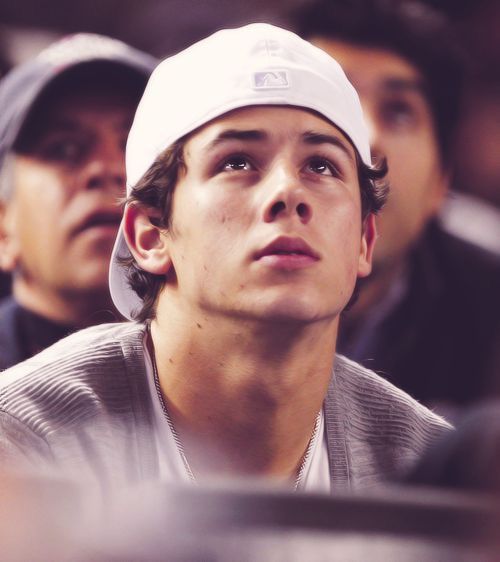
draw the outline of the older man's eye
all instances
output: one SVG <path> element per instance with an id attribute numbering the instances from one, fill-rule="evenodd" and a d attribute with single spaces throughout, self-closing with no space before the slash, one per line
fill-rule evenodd
<path id="1" fill-rule="evenodd" d="M 222 170 L 231 172 L 236 171 L 245 171 L 254 169 L 248 158 L 242 155 L 236 155 L 229 158 L 225 159 L 222 166 Z"/>
<path id="2" fill-rule="evenodd" d="M 51 161 L 71 164 L 76 163 L 82 159 L 87 149 L 86 143 L 79 139 L 65 138 L 51 140 L 43 144 L 40 149 L 41 156 L 46 159 Z"/>
<path id="3" fill-rule="evenodd" d="M 387 127 L 396 128 L 405 128 L 412 127 L 418 119 L 416 108 L 411 103 L 406 100 L 397 100 L 390 100 L 385 102 L 380 109 L 381 116 Z"/>
<path id="4" fill-rule="evenodd" d="M 336 166 L 333 165 L 330 161 L 323 158 L 314 158 L 308 161 L 307 166 L 308 170 L 316 174 L 335 177 L 339 177 L 340 173 Z"/>

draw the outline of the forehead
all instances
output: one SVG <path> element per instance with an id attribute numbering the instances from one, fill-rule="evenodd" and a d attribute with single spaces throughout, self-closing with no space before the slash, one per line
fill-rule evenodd
<path id="1" fill-rule="evenodd" d="M 249 132 L 248 135 L 234 135 L 234 139 L 266 143 L 295 140 L 299 142 L 303 141 L 305 134 L 316 133 L 329 136 L 338 140 L 338 144 L 354 159 L 355 151 L 349 139 L 342 131 L 323 116 L 312 110 L 292 106 L 270 105 L 263 106 L 251 106 L 237 109 L 229 112 L 209 122 L 191 135 L 186 146 L 187 150 L 191 147 L 204 148 L 211 147 L 213 139 L 232 140 L 233 136 L 227 132 Z"/>
<path id="2" fill-rule="evenodd" d="M 312 41 L 331 55 L 340 63 L 350 80 L 361 95 L 373 94 L 389 92 L 404 91 L 412 92 L 425 98 L 424 79 L 418 68 L 407 59 L 393 51 L 380 47 L 369 46 L 321 37 L 316 37 Z"/>
<path id="3" fill-rule="evenodd" d="M 54 92 L 54 94 L 44 100 L 37 108 L 36 114 L 33 115 L 33 121 L 45 121 L 47 126 L 50 126 L 54 119 L 60 116 L 67 117 L 79 115 L 83 115 L 94 112 L 111 113 L 123 113 L 131 116 L 136 107 L 136 101 L 133 95 L 116 91 L 109 88 L 89 90 L 66 92 Z"/>
<path id="4" fill-rule="evenodd" d="M 92 90 L 87 88 L 71 91 L 64 90 L 51 92 L 40 99 L 27 119 L 16 142 L 15 151 L 23 153 L 29 153 L 36 147 L 38 142 L 52 133 L 57 131 L 100 130 L 111 128 L 127 133 L 132 121 L 137 102 L 135 95 L 119 92 L 107 87 L 100 89 L 98 87 Z"/>

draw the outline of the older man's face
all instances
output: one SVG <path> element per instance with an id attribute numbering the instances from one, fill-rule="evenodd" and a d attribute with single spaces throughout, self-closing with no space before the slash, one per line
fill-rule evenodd
<path id="1" fill-rule="evenodd" d="M 109 258 L 121 216 L 118 200 L 125 195 L 124 147 L 136 104 L 126 96 L 108 91 L 79 93 L 75 88 L 75 94 L 55 97 L 41 111 L 22 153 L 15 155 L 12 173 L 14 184 L 13 196 L 6 206 L 3 225 L 8 237 L 8 269 L 14 268 L 31 286 L 51 294 L 68 295 L 96 291 L 107 291 L 107 277 Z"/>
<path id="2" fill-rule="evenodd" d="M 358 45 L 336 40 L 318 37 L 313 42 L 337 59 L 359 93 L 365 116 L 371 131 L 372 153 L 387 156 L 389 168 L 388 178 L 391 189 L 388 201 L 377 222 L 379 234 L 374 260 L 374 270 L 392 268 L 403 259 L 418 239 L 427 222 L 439 209 L 448 183 L 443 170 L 431 108 L 424 94 L 421 74 L 411 63 L 391 51 Z"/>

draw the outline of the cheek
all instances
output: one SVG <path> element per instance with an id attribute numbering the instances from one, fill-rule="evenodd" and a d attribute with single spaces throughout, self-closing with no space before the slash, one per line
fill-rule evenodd
<path id="1" fill-rule="evenodd" d="M 63 238 L 64 210 L 66 202 L 67 189 L 60 175 L 42 169 L 41 171 L 30 170 L 24 174 L 17 184 L 17 226 L 23 243 L 31 246 L 50 244 L 54 249 L 61 243 Z"/>
<path id="2" fill-rule="evenodd" d="M 57 216 L 61 213 L 70 194 L 69 183 L 68 179 L 63 174 L 44 166 L 38 167 L 30 167 L 19 176 L 16 183 L 19 196 L 19 201 L 26 213 L 29 213 L 31 217 Z"/>
<path id="3" fill-rule="evenodd" d="M 213 190 L 203 189 L 192 189 L 187 185 L 182 185 L 183 190 L 174 200 L 172 230 L 174 243 L 172 250 L 174 268 L 179 267 L 195 270 L 191 275 L 200 275 L 195 271 L 202 272 L 211 277 L 216 276 L 218 271 L 222 271 L 222 263 L 230 256 L 241 247 L 242 238 L 248 231 L 251 213 L 245 211 L 245 206 L 239 198 L 230 197 L 222 191 L 217 193 Z"/>
<path id="4" fill-rule="evenodd" d="M 419 195 L 429 189 L 429 178 L 439 166 L 439 151 L 435 140 L 431 134 L 424 131 L 418 133 L 398 136 L 387 142 L 385 147 L 389 165 L 388 177 L 392 191 L 401 195 L 410 197 L 414 195 L 416 199 Z"/>
<path id="5" fill-rule="evenodd" d="M 358 259 L 360 250 L 362 226 L 361 223 L 361 212 L 360 205 L 353 200 L 342 205 L 337 205 L 333 213 L 329 214 L 328 218 L 323 221 L 327 226 L 326 232 L 327 240 L 325 247 L 330 249 L 333 260 L 334 267 L 338 267 L 338 264 L 343 263 L 346 265 L 346 271 L 349 276 L 356 276 Z"/>
<path id="6" fill-rule="evenodd" d="M 251 223 L 252 214 L 249 201 L 242 197 L 236 197 L 229 191 L 222 189 L 215 190 L 201 189 L 188 198 L 184 198 L 176 209 L 177 215 L 184 225 L 183 231 L 200 238 L 210 245 L 219 240 L 220 245 L 230 243 L 240 234 L 245 232 Z"/>

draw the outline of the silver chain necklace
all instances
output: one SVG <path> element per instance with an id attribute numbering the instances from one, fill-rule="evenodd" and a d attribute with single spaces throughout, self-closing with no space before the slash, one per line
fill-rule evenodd
<path id="1" fill-rule="evenodd" d="M 151 355 L 155 388 L 156 388 L 158 398 L 166 421 L 171 431 L 177 449 L 182 461 L 184 467 L 189 478 L 192 483 L 197 483 L 196 479 L 187 459 L 182 442 L 178 434 L 168 411 L 161 389 L 153 343 L 149 325 L 148 326 L 148 337 L 151 343 Z M 309 441 L 308 446 L 302 458 L 295 480 L 293 491 L 296 492 L 302 487 L 305 468 L 311 455 L 317 438 L 321 417 L 321 410 L 316 417 L 314 428 Z"/>

